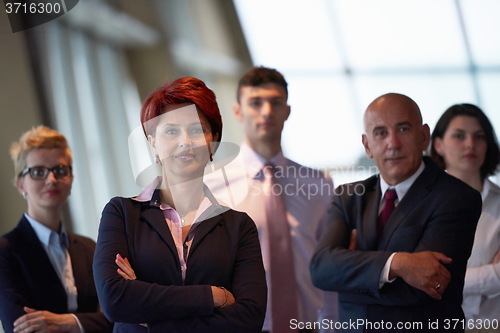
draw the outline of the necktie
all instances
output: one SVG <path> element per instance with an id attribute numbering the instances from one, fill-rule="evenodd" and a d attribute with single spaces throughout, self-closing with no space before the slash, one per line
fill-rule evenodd
<path id="1" fill-rule="evenodd" d="M 271 164 L 267 164 L 264 168 L 264 193 L 266 201 L 266 214 L 268 230 L 268 237 L 270 253 L 270 282 L 272 333 L 290 332 L 290 319 L 297 319 L 298 311 L 297 288 L 294 267 L 293 254 L 291 246 L 290 228 L 286 216 L 285 206 L 281 195 L 283 190 L 276 181 L 275 172 L 275 167 Z"/>
<path id="2" fill-rule="evenodd" d="M 76 287 L 68 249 L 68 236 L 64 233 L 58 234 L 54 232 L 51 232 L 48 249 L 55 269 L 67 294 L 68 306 L 69 311 L 73 312 L 78 309 L 77 296 L 77 291 Z"/>
<path id="3" fill-rule="evenodd" d="M 395 208 L 395 201 L 397 198 L 397 194 L 395 189 L 394 188 L 390 188 L 385 191 L 384 197 L 385 203 L 381 212 L 377 220 L 377 235 L 379 239 L 382 234 L 382 232 L 390 216 Z"/>

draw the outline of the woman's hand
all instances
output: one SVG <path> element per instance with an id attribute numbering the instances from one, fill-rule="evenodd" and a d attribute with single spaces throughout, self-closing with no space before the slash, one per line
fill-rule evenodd
<path id="1" fill-rule="evenodd" d="M 26 314 L 18 318 L 14 323 L 14 333 L 35 332 L 41 332 L 45 333 L 54 332 L 79 332 L 80 330 L 74 315 L 70 314 L 57 314 L 47 311 L 41 311 L 27 307 L 24 307 Z"/>
<path id="2" fill-rule="evenodd" d="M 211 286 L 213 296 L 214 308 L 223 308 L 227 306 L 231 305 L 235 303 L 235 299 L 232 293 L 226 289 L 222 287 Z"/>
<path id="3" fill-rule="evenodd" d="M 117 254 L 116 257 L 115 262 L 118 266 L 119 267 L 117 270 L 118 274 L 127 280 L 136 280 L 137 278 L 133 269 L 132 268 L 128 258 L 124 258 L 119 254 Z"/>

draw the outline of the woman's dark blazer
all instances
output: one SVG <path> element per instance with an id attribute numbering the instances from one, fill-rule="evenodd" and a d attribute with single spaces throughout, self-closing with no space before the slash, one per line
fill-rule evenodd
<path id="1" fill-rule="evenodd" d="M 141 202 L 128 198 L 114 197 L 103 210 L 94 260 L 94 276 L 103 311 L 109 319 L 115 322 L 115 332 L 260 332 L 265 315 L 267 289 L 257 230 L 253 221 L 244 213 L 217 206 L 220 211 L 198 224 L 188 257 L 186 276 L 183 282 L 177 251 L 170 231 L 158 204 L 156 191 L 151 201 Z M 237 303 L 227 307 L 214 309 L 210 286 L 222 286 L 233 293 Z M 124 280 L 117 272 L 117 267 L 114 261 L 117 253 L 129 258 L 138 280 Z M 147 323 L 148 328 L 143 327 L 139 323 Z"/>
<path id="2" fill-rule="evenodd" d="M 62 284 L 35 232 L 24 215 L 17 226 L 10 232 L 0 238 L 0 316 L 5 332 L 12 332 L 14 321 L 25 313 L 22 307 L 26 306 L 40 310 L 45 310 L 56 313 L 68 313 L 66 293 Z M 95 242 L 89 238 L 69 233 L 69 246 L 68 250 L 71 258 L 73 273 L 78 294 L 78 309 L 76 314 L 86 333 L 97 332 L 111 332 L 112 325 L 99 310 L 99 306 L 92 273 L 92 264 Z"/>

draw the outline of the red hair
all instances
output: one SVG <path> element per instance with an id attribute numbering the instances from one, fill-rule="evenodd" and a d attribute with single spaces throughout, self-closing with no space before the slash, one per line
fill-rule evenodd
<path id="1" fill-rule="evenodd" d="M 214 92 L 206 86 L 204 82 L 194 77 L 183 77 L 174 81 L 167 83 L 156 90 L 147 97 L 143 104 L 140 115 L 141 121 L 145 135 L 149 134 L 153 135 L 156 127 L 156 122 L 151 120 L 165 113 L 166 106 L 187 103 L 192 103 L 196 105 L 198 111 L 205 115 L 211 126 L 212 134 L 220 143 L 222 134 L 222 119 Z"/>

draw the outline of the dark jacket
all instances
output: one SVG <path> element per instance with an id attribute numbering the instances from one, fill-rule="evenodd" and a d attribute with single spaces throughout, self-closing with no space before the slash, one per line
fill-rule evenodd
<path id="1" fill-rule="evenodd" d="M 429 327 L 430 322 L 438 322 L 441 331 L 452 332 L 464 332 L 461 324 L 455 326 L 456 321 L 464 318 L 461 303 L 466 264 L 471 252 L 477 222 L 481 212 L 481 197 L 479 193 L 461 181 L 442 172 L 430 159 L 425 158 L 426 167 L 413 184 L 390 217 L 378 243 L 376 235 L 376 223 L 381 195 L 379 176 L 373 176 L 363 181 L 341 186 L 331 208 L 329 225 L 318 245 L 311 264 L 312 281 L 321 289 L 339 291 L 339 315 L 342 323 L 364 318 L 373 323 L 389 322 L 394 329 L 398 323 L 414 324 L 422 323 L 422 329 L 413 328 L 406 331 L 433 332 L 437 331 Z M 451 281 L 441 299 L 435 300 L 423 292 L 409 285 L 399 278 L 379 289 L 379 279 L 382 269 L 392 252 L 416 252 L 433 251 L 442 252 L 454 261 L 445 267 L 451 272 Z M 357 229 L 357 246 L 355 251 L 346 250 L 350 233 L 353 228 Z M 345 332 L 361 332 L 359 327 L 350 326 Z M 448 325 L 457 329 L 445 330 Z"/>
<path id="2" fill-rule="evenodd" d="M 39 310 L 45 310 L 56 313 L 68 313 L 66 293 L 62 284 L 35 232 L 25 217 L 23 216 L 18 225 L 10 232 L 0 238 L 0 319 L 6 333 L 12 332 L 14 320 L 25 314 L 23 307 L 27 306 Z M 112 325 L 99 310 L 99 305 L 92 273 L 92 263 L 95 246 L 95 242 L 88 238 L 70 233 L 68 235 L 69 240 L 68 249 L 70 255 L 77 293 L 78 310 L 75 314 L 84 328 L 86 333 L 97 332 L 111 332 Z"/>
<path id="3" fill-rule="evenodd" d="M 110 320 L 115 321 L 115 332 L 142 332 L 147 330 L 139 323 L 147 323 L 149 332 L 260 332 L 265 314 L 267 289 L 256 226 L 247 214 L 230 210 L 221 210 L 221 213 L 201 222 L 197 227 L 187 262 L 186 278 L 183 283 L 177 251 L 170 231 L 161 210 L 156 204 L 157 191 L 151 201 L 139 202 L 129 198 L 114 198 L 105 206 L 102 216 L 94 261 L 94 275 L 103 310 Z M 224 287 L 233 293 L 236 300 L 234 305 L 214 310 L 210 285 Z M 138 280 L 125 280 L 116 273 L 115 257 L 118 253 L 129 259 Z"/>

